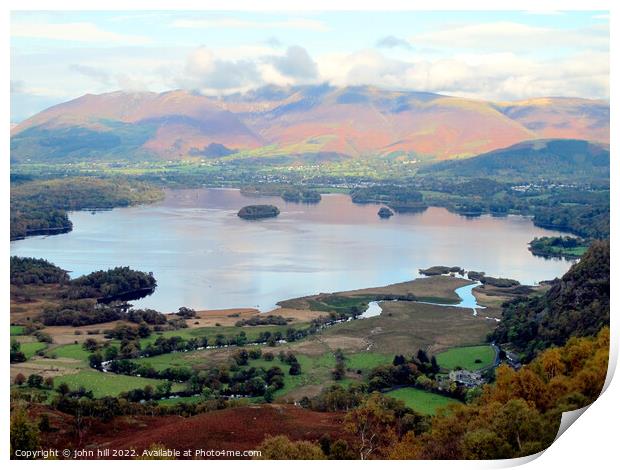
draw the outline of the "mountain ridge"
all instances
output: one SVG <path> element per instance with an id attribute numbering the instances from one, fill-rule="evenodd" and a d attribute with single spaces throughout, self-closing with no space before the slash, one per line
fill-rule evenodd
<path id="1" fill-rule="evenodd" d="M 603 101 L 578 98 L 537 98 L 512 102 L 490 102 L 426 92 L 388 90 L 369 86 L 336 87 L 324 84 L 288 87 L 269 86 L 239 94 L 216 97 L 185 90 L 173 90 L 161 93 L 116 91 L 97 95 L 89 94 L 51 107 L 23 121 L 11 129 L 11 161 L 84 158 L 121 158 L 136 154 L 139 158 L 174 159 L 184 158 L 214 143 L 236 152 L 254 152 L 268 147 L 276 155 L 335 153 L 353 158 L 405 154 L 442 160 L 472 156 L 512 145 L 522 141 L 546 138 L 571 138 L 609 143 L 609 104 Z M 56 141 L 59 134 L 72 141 L 72 150 L 62 152 L 63 139 Z"/>

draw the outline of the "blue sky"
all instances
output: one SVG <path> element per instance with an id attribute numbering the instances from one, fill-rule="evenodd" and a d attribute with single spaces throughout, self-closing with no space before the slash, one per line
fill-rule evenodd
<path id="1" fill-rule="evenodd" d="M 552 12 L 543 14 L 526 12 L 333 12 L 171 12 L 14 12 L 11 17 L 11 120 L 16 123 L 50 105 L 90 93 L 100 93 L 122 89 L 160 91 L 178 88 L 188 88 L 215 95 L 243 91 L 267 84 L 288 85 L 327 82 L 340 86 L 366 84 L 399 89 L 411 89 L 493 100 L 515 100 L 541 96 L 576 96 L 605 99 L 609 96 L 609 21 L 606 12 Z"/>

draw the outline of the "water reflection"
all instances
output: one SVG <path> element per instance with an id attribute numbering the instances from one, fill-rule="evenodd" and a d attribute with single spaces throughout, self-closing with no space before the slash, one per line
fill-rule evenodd
<path id="1" fill-rule="evenodd" d="M 245 196 L 237 190 L 224 189 L 170 190 L 165 200 L 154 205 L 119 209 L 99 213 L 75 212 L 70 214 L 75 229 L 71 233 L 46 237 L 35 237 L 11 243 L 11 255 L 44 257 L 71 272 L 72 276 L 121 265 L 153 272 L 159 284 L 154 294 L 134 304 L 172 312 L 182 305 L 196 308 L 257 307 L 263 310 L 271 309 L 278 300 L 320 292 L 327 292 L 390 284 L 416 278 L 418 269 L 436 265 L 459 265 L 469 270 L 484 271 L 491 275 L 513 278 L 525 283 L 534 283 L 563 274 L 572 263 L 562 260 L 548 260 L 532 256 L 526 244 L 536 236 L 556 236 L 557 232 L 536 228 L 528 218 L 512 216 L 499 219 L 489 216 L 467 219 L 441 208 L 430 208 L 423 213 L 397 214 L 388 220 L 377 217 L 378 205 L 354 205 L 348 195 L 324 195 L 320 204 L 285 203 L 281 198 Z M 236 217 L 239 207 L 254 203 L 275 204 L 282 211 L 278 218 L 250 221 Z"/>

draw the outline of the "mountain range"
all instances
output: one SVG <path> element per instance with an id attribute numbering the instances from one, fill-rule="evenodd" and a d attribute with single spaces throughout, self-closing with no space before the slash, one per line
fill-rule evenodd
<path id="1" fill-rule="evenodd" d="M 534 139 L 576 139 L 609 144 L 609 102 L 576 98 L 542 98 L 510 102 L 494 102 L 454 97 L 424 92 L 396 91 L 367 86 L 337 87 L 324 84 L 289 87 L 268 86 L 244 93 L 217 97 L 181 90 L 160 93 L 146 92 L 114 92 L 96 95 L 89 94 L 49 108 L 11 128 L 11 162 L 154 159 L 171 160 L 189 157 L 218 158 L 233 154 L 255 156 L 322 155 L 326 157 L 353 158 L 404 154 L 426 159 L 446 160 L 473 156 Z"/>

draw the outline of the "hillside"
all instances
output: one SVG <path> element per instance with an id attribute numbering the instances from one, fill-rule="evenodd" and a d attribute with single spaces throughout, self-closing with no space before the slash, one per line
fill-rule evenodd
<path id="1" fill-rule="evenodd" d="M 444 159 L 472 156 L 528 140 L 543 138 L 570 138 L 609 143 L 609 106 L 607 102 L 581 99 L 551 98 L 511 103 L 497 103 L 410 91 L 393 91 L 364 86 L 339 88 L 326 85 L 308 85 L 293 87 L 266 87 L 246 93 L 221 97 L 207 97 L 188 91 L 178 90 L 158 94 L 149 92 L 118 92 L 85 96 L 48 108 L 11 129 L 11 158 L 13 162 L 38 161 L 76 161 L 84 159 L 178 159 L 190 156 L 216 158 L 236 153 L 240 156 L 338 155 L 350 157 L 403 154 Z"/>
<path id="2" fill-rule="evenodd" d="M 601 241 L 593 244 L 577 264 L 572 267 L 561 279 L 554 282 L 551 288 L 545 295 L 512 302 L 504 308 L 502 321 L 492 336 L 499 344 L 508 342 L 519 348 L 531 359 L 537 352 L 553 345 L 563 345 L 572 336 L 587 336 L 596 334 L 602 327 L 609 325 L 610 315 L 610 243 Z"/>
<path id="3" fill-rule="evenodd" d="M 607 147 L 582 140 L 568 139 L 554 139 L 552 140 L 536 140 L 519 143 L 507 148 L 493 151 L 465 160 L 440 162 L 422 169 L 421 174 L 437 174 L 451 176 L 505 178 L 515 181 L 521 180 L 544 179 L 563 177 L 580 177 L 608 179 L 610 168 L 610 153 Z"/>

